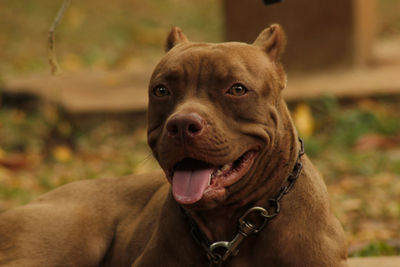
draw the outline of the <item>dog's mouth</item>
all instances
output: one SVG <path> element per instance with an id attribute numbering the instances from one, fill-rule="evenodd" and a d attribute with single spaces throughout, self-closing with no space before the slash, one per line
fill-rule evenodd
<path id="1" fill-rule="evenodd" d="M 184 204 L 193 204 L 200 200 L 203 196 L 204 192 L 225 188 L 235 183 L 246 174 L 252 165 L 257 154 L 257 150 L 249 150 L 233 162 L 227 163 L 223 165 L 216 166 L 210 163 L 191 158 L 185 158 L 174 166 L 172 170 L 168 172 L 167 176 L 172 184 L 172 189 L 173 195 L 177 202 Z"/>

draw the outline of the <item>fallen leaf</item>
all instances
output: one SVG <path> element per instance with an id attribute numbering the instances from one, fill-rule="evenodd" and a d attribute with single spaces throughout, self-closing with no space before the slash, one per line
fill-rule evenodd
<path id="1" fill-rule="evenodd" d="M 298 131 L 300 135 L 305 137 L 309 137 L 313 134 L 314 130 L 314 126 L 315 124 L 311 109 L 307 104 L 302 103 L 297 105 L 294 111 L 293 116 L 294 122 Z"/>
<path id="2" fill-rule="evenodd" d="M 72 152 L 70 148 L 68 146 L 64 145 L 57 145 L 59 146 L 55 146 L 52 150 L 52 154 L 55 159 L 60 162 L 66 162 L 71 160 L 72 158 Z"/>
<path id="3" fill-rule="evenodd" d="M 32 166 L 32 162 L 26 156 L 22 154 L 10 154 L 12 155 L 2 156 L 0 158 L 0 166 L 13 170 L 24 169 L 28 169 Z"/>
<path id="4" fill-rule="evenodd" d="M 389 149 L 398 146 L 400 146 L 400 136 L 385 136 L 377 134 L 368 134 L 360 137 L 357 141 L 354 147 L 357 151 L 362 151 L 380 149 Z"/>
<path id="5" fill-rule="evenodd" d="M 352 199 L 347 199 L 345 200 L 341 203 L 342 207 L 345 211 L 355 211 L 360 209 L 362 204 L 362 200 L 358 198 L 350 198 Z"/>

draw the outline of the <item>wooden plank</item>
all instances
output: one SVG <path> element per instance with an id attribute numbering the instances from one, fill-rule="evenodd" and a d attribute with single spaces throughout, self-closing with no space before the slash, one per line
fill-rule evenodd
<path id="1" fill-rule="evenodd" d="M 315 98 L 323 96 L 346 97 L 360 97 L 372 95 L 383 95 L 400 94 L 400 65 L 393 65 L 391 66 L 384 66 L 376 68 L 357 69 L 353 70 L 307 76 L 288 78 L 288 88 L 283 91 L 284 97 L 289 101 Z"/>
<path id="2" fill-rule="evenodd" d="M 147 101 L 147 85 L 150 72 L 141 74 L 127 73 L 92 72 L 68 74 L 57 77 L 50 77 L 50 75 L 43 75 L 6 80 L 4 89 L 9 92 L 28 92 L 59 103 L 69 111 L 77 113 L 86 112 L 109 112 L 132 111 L 142 111 L 146 109 Z M 294 77 L 288 77 L 288 87 L 282 92 L 287 101 L 296 101 L 328 96 L 343 98 L 363 97 L 370 95 L 387 95 L 400 94 L 400 65 L 389 66 L 370 69 L 361 69 L 308 76 Z"/>
<path id="3" fill-rule="evenodd" d="M 107 112 L 136 111 L 142 111 L 146 109 L 147 103 L 147 86 L 152 69 L 145 69 L 138 72 L 119 72 L 97 71 L 86 71 L 75 73 L 66 73 L 53 77 L 48 74 L 35 75 L 30 77 L 10 79 L 6 80 L 4 84 L 4 90 L 8 92 L 19 93 L 30 93 L 41 96 L 45 99 L 58 103 L 71 113 Z"/>
<path id="4" fill-rule="evenodd" d="M 147 104 L 147 89 L 149 78 L 152 72 L 152 66 L 144 66 L 131 71 L 120 72 L 98 71 L 86 71 L 75 73 L 66 73 L 56 77 L 52 77 L 48 74 L 29 76 L 31 77 L 4 78 L 3 90 L 16 93 L 21 92 L 28 92 L 59 103 L 67 110 L 74 113 L 97 112 L 145 111 Z M 299 101 L 324 96 L 330 96 L 342 98 L 363 97 L 371 95 L 400 95 L 400 37 L 390 40 L 382 41 L 375 46 L 374 59 L 373 65 L 367 68 L 362 68 L 297 76 L 288 75 L 288 87 L 282 92 L 287 101 Z"/>

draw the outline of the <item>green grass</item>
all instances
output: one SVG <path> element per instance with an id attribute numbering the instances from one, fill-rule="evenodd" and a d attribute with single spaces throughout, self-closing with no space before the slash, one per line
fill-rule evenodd
<path id="1" fill-rule="evenodd" d="M 385 242 L 381 241 L 377 241 L 371 243 L 367 246 L 361 250 L 351 255 L 351 257 L 360 257 L 381 256 L 389 256 L 400 255 L 400 251 L 399 249 L 392 246 L 391 246 Z"/>
<path id="2" fill-rule="evenodd" d="M 211 41 L 220 41 L 223 35 L 221 9 L 220 1 L 208 0 L 198 1 L 154 0 L 144 1 L 134 0 L 130 1 L 118 0 L 111 2 L 104 0 L 88 0 L 86 1 L 73 1 L 56 31 L 56 43 L 57 53 L 61 66 L 66 70 L 74 70 L 82 68 L 125 68 L 133 62 L 154 62 L 161 55 L 167 33 L 172 26 L 181 26 L 191 40 Z M 33 0 L 23 1 L 6 1 L 2 3 L 0 11 L 0 59 L 0 74 L 5 75 L 11 75 L 41 71 L 48 71 L 47 54 L 47 32 L 62 2 L 58 1 L 43 0 L 39 3 Z"/>
<path id="3" fill-rule="evenodd" d="M 352 105 L 348 107 L 339 104 L 337 100 L 328 97 L 317 100 L 310 101 L 313 113 L 317 121 L 317 130 L 316 136 L 323 135 L 329 133 L 329 144 L 340 147 L 352 145 L 362 136 L 368 133 L 375 133 L 385 135 L 393 135 L 399 133 L 400 129 L 400 123 L 397 114 L 392 112 L 396 112 L 400 109 L 395 107 L 400 99 L 394 99 L 393 101 L 385 102 L 387 100 L 382 100 L 370 103 L 380 108 L 377 111 L 369 107 L 364 107 L 360 105 Z"/>
<path id="4" fill-rule="evenodd" d="M 361 104 L 353 103 L 352 104 L 340 103 L 336 100 L 331 98 L 324 98 L 307 103 L 311 106 L 316 126 L 314 134 L 310 137 L 304 139 L 306 146 L 307 153 L 310 157 L 315 159 L 317 163 L 321 162 L 322 168 L 325 169 L 325 177 L 329 180 L 333 181 L 346 174 L 359 175 L 368 177 L 386 171 L 397 173 L 399 168 L 399 157 L 391 157 L 384 148 L 370 149 L 357 149 L 358 142 L 365 136 L 374 135 L 381 136 L 382 139 L 387 138 L 392 138 L 400 134 L 400 108 L 398 104 L 399 99 L 394 99 L 390 101 L 382 99 L 378 100 L 367 100 L 369 104 L 375 107 L 375 109 L 366 107 L 361 100 Z"/>

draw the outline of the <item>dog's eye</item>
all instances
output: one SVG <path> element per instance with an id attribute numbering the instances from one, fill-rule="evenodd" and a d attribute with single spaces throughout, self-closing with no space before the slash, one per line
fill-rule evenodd
<path id="1" fill-rule="evenodd" d="M 164 86 L 162 85 L 158 85 L 160 86 L 156 86 L 153 90 L 153 94 L 158 97 L 163 97 L 169 95 L 170 95 L 170 93 L 168 89 Z"/>
<path id="2" fill-rule="evenodd" d="M 228 91 L 227 93 L 232 95 L 235 96 L 241 96 L 247 93 L 248 91 L 248 89 L 241 84 L 234 84 Z"/>

